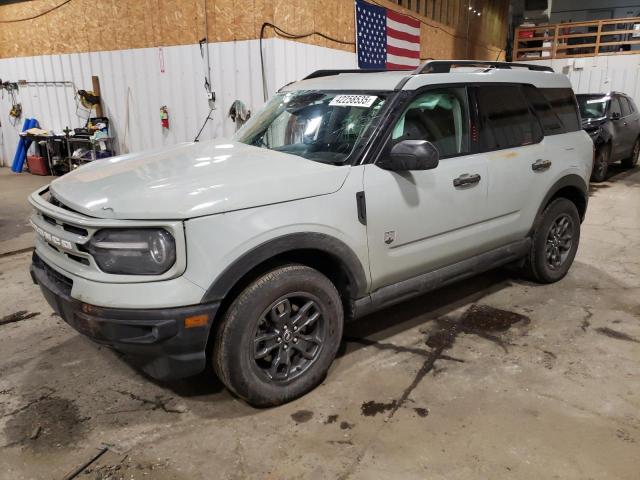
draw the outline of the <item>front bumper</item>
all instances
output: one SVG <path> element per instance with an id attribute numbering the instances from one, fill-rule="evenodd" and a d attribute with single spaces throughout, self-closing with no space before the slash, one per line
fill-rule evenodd
<path id="1" fill-rule="evenodd" d="M 99 343 L 107 345 L 124 354 L 127 359 L 152 377 L 161 380 L 170 380 L 192 376 L 204 370 L 206 363 L 206 347 L 210 329 L 219 304 L 205 304 L 186 307 L 159 309 L 125 309 L 100 307 L 84 303 L 71 297 L 72 280 L 62 275 L 42 261 L 34 251 L 32 264 L 30 268 L 32 278 L 40 287 L 44 296 L 52 308 L 67 323 L 80 333 Z M 191 328 L 185 328 L 185 317 L 207 315 L 206 324 Z"/>

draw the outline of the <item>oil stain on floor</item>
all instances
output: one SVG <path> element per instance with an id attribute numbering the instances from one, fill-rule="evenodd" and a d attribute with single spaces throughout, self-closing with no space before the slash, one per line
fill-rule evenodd
<path id="1" fill-rule="evenodd" d="M 291 417 L 297 424 L 309 422 L 313 417 L 314 413 L 312 411 L 306 410 L 300 410 L 290 415 L 292 416 Z"/>
<path id="2" fill-rule="evenodd" d="M 640 343 L 640 340 L 637 339 L 625 333 L 612 329 L 608 327 L 602 327 L 594 329 L 599 333 L 612 338 L 629 342 Z"/>
<path id="3" fill-rule="evenodd" d="M 486 305 L 472 304 L 458 319 L 442 318 L 436 320 L 436 328 L 428 332 L 425 343 L 430 350 L 418 349 L 418 353 L 426 358 L 412 381 L 397 399 L 390 402 L 377 402 L 372 400 L 363 403 L 361 407 L 361 415 L 366 416 L 374 416 L 378 414 L 388 412 L 387 419 L 391 419 L 400 408 L 404 406 L 411 394 L 429 372 L 433 370 L 435 362 L 440 359 L 462 362 L 465 361 L 444 355 L 445 350 L 451 349 L 459 334 L 472 334 L 497 344 L 507 353 L 509 342 L 503 338 L 502 334 L 507 331 L 515 324 L 527 325 L 531 321 L 527 316 L 517 313 L 496 308 Z M 424 417 L 428 416 L 428 408 L 414 409 L 419 416 Z M 375 346 L 377 342 L 355 339 L 350 340 Z M 381 349 L 394 349 L 387 344 L 382 344 Z M 415 350 L 406 348 L 402 351 L 408 351 Z"/>
<path id="4" fill-rule="evenodd" d="M 10 417 L 5 426 L 5 435 L 9 443 L 5 446 L 14 445 L 22 445 L 36 452 L 50 451 L 75 444 L 85 436 L 87 418 L 82 418 L 77 407 L 73 401 L 53 395 L 53 392 L 48 392 L 28 401 L 23 407 L 6 415 Z"/>

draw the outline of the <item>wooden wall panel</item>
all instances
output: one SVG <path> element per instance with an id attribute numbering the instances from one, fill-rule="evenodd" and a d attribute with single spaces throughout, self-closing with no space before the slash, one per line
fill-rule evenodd
<path id="1" fill-rule="evenodd" d="M 197 43 L 200 39 L 204 37 L 204 24 L 203 11 L 200 7 L 204 4 L 199 0 L 155 0 L 156 4 L 155 9 L 155 16 L 157 29 L 155 41 L 156 45 L 160 45 L 164 46 L 169 45 L 190 44 Z M 118 4 L 130 4 L 133 2 L 128 1 L 116 0 Z"/>
<path id="2" fill-rule="evenodd" d="M 102 0 L 74 0 L 68 4 L 37 19 L 15 23 L 0 23 L 0 58 L 78 52 L 116 50 L 161 46 L 193 44 L 205 36 L 205 1 L 210 42 L 220 42 L 258 38 L 263 22 L 274 23 L 286 31 L 296 34 L 318 31 L 343 40 L 353 42 L 355 37 L 353 0 Z M 422 17 L 422 58 L 467 58 L 467 35 L 474 41 L 468 48 L 469 54 L 481 58 L 494 58 L 503 47 L 506 40 L 506 19 L 508 0 L 478 0 L 476 4 L 483 12 L 483 18 L 472 16 L 467 33 L 468 11 L 463 0 L 421 0 L 421 9 L 432 18 Z M 34 0 L 27 2 L 0 6 L 0 21 L 30 16 L 58 5 L 60 0 Z M 354 52 L 354 45 L 341 45 L 316 35 L 299 41 Z M 415 16 L 419 14 L 397 5 L 396 1 L 376 0 L 378 4 Z M 274 32 L 267 27 L 265 36 L 273 38 Z"/>
<path id="3" fill-rule="evenodd" d="M 206 9 L 214 11 L 215 20 L 213 25 L 209 24 L 209 38 L 211 42 L 215 42 L 235 40 L 234 36 L 235 32 L 234 18 L 235 0 L 217 0 L 213 1 L 209 1 Z M 213 33 L 211 30 L 213 27 Z"/>

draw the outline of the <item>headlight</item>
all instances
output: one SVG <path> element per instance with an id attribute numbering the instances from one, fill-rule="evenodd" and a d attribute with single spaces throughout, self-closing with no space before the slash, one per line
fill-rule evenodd
<path id="1" fill-rule="evenodd" d="M 156 275 L 164 273 L 175 263 L 176 257 L 175 241 L 167 231 L 160 229 L 107 229 L 96 232 L 89 244 L 89 250 L 100 269 L 107 273 L 119 274 Z"/>

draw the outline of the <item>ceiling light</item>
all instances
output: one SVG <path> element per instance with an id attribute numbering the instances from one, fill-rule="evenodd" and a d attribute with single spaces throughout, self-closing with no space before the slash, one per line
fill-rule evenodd
<path id="1" fill-rule="evenodd" d="M 476 13 L 478 14 L 476 15 L 481 16 L 481 13 L 479 12 Z"/>
<path id="2" fill-rule="evenodd" d="M 474 9 L 470 6 L 467 8 L 470 10 Z"/>

